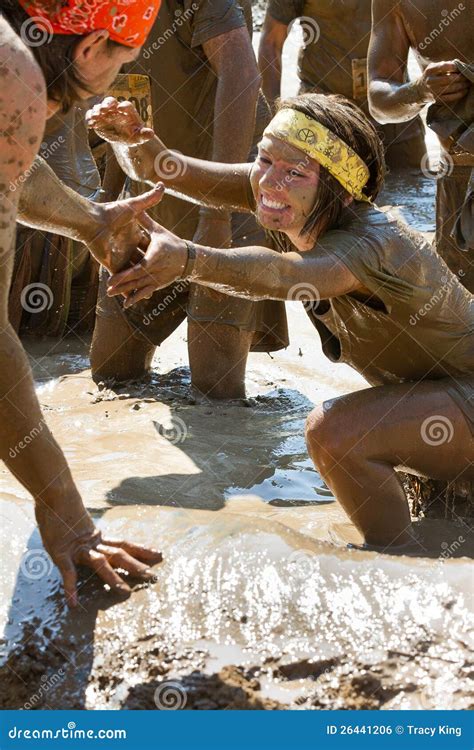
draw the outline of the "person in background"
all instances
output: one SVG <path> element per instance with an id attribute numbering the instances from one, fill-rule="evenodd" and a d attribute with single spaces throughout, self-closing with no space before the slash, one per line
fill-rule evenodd
<path id="1" fill-rule="evenodd" d="M 0 144 L 0 455 L 8 468 L 34 498 L 36 518 L 44 545 L 62 575 L 67 600 L 72 606 L 77 603 L 77 565 L 82 564 L 92 569 L 116 592 L 128 595 L 131 589 L 113 568 L 119 568 L 148 581 L 154 576 L 148 567 L 161 559 L 160 553 L 129 542 L 103 539 L 86 509 L 63 453 L 44 421 L 26 354 L 8 318 L 8 298 L 13 267 L 16 220 L 44 231 L 52 231 L 86 243 L 95 258 L 111 270 L 123 268 L 146 240 L 135 218 L 161 197 L 154 194 L 115 204 L 98 205 L 66 187 L 38 155 L 47 119 L 57 113 L 67 113 L 74 104 L 107 91 L 124 63 L 135 59 L 158 12 L 160 0 L 139 0 L 125 7 L 118 17 L 113 0 L 88 0 L 90 12 L 86 15 L 79 13 L 80 0 L 68 0 L 60 5 L 52 0 L 2 0 L 0 11 L 0 77 L 2 81 Z M 16 450 L 27 436 L 31 439 L 21 450 Z"/>
<path id="2" fill-rule="evenodd" d="M 224 0 L 164 0 L 159 15 L 137 62 L 127 68 L 127 73 L 150 76 L 153 119 L 160 136 L 176 150 L 189 156 L 218 161 L 239 162 L 255 159 L 255 147 L 271 115 L 260 94 L 260 78 L 252 45 L 252 17 L 250 1 Z M 199 393 L 215 399 L 245 397 L 245 369 L 249 351 L 276 351 L 288 344 L 284 303 L 270 301 L 258 303 L 178 281 L 132 309 L 125 310 L 119 300 L 106 297 L 108 273 L 103 269 L 91 353 L 92 374 L 96 380 L 125 380 L 143 376 L 149 368 L 155 349 L 187 318 L 189 359 L 193 386 Z M 182 199 L 167 195 L 153 211 L 155 220 L 186 238 L 224 248 L 255 242 L 265 245 L 265 236 L 251 216 L 191 205 Z M 109 157 L 104 181 L 110 199 L 118 196 L 124 177 Z M 156 162 L 156 176 L 181 169 L 179 158 Z M 131 194 L 139 194 L 144 185 L 132 183 Z M 118 180 L 114 190 L 111 171 Z"/>
<path id="3" fill-rule="evenodd" d="M 73 330 L 78 333 L 92 331 L 94 326 L 98 283 L 98 264 L 85 245 L 67 237 L 27 227 L 19 224 L 17 230 L 15 261 L 9 298 L 9 320 L 16 332 L 43 336 L 60 337 Z M 48 120 L 40 151 L 41 156 L 63 183 L 82 196 L 93 201 L 100 199 L 101 179 L 89 143 L 88 130 L 83 119 L 89 102 L 81 106 L 76 104 L 66 113 L 57 113 Z"/>
<path id="4" fill-rule="evenodd" d="M 474 292 L 474 262 L 462 238 L 452 234 L 459 213 L 465 201 L 474 162 L 474 65 L 472 61 L 474 39 L 472 19 L 472 5 L 454 0 L 420 0 L 415 4 L 405 0 L 394 4 L 391 0 L 373 0 L 373 28 L 368 60 L 369 82 L 369 102 L 372 115 L 381 123 L 396 123 L 402 126 L 429 105 L 426 122 L 439 136 L 442 157 L 437 182 L 436 213 L 436 250 L 470 292 Z M 418 79 L 408 82 L 406 76 L 409 50 L 414 52 L 422 71 Z M 471 210 L 468 199 L 465 219 L 471 226 L 463 225 L 463 235 L 472 239 L 473 231 Z"/>
<path id="5" fill-rule="evenodd" d="M 275 103 L 281 92 L 282 58 L 283 46 L 293 22 L 299 17 L 302 26 L 303 44 L 299 58 L 300 93 L 311 91 L 330 94 L 340 94 L 353 101 L 368 115 L 367 90 L 367 58 L 371 29 L 371 0 L 357 0 L 348 4 L 342 0 L 269 0 L 263 27 L 259 50 L 259 66 L 263 82 L 263 90 L 269 102 Z M 415 116 L 407 122 L 378 126 L 378 132 L 384 144 L 387 165 L 392 168 L 408 167 L 419 169 L 426 152 L 424 137 L 424 126 L 419 117 Z"/>

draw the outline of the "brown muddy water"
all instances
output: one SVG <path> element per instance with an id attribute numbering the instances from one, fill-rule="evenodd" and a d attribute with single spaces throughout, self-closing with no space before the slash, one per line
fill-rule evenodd
<path id="1" fill-rule="evenodd" d="M 179 329 L 156 353 L 151 380 L 112 391 L 95 387 L 90 377 L 86 340 L 27 342 L 41 404 L 49 424 L 64 449 L 86 503 L 102 529 L 163 549 L 164 562 L 156 567 L 156 582 L 136 586 L 128 601 L 117 600 L 84 570 L 82 574 L 79 607 L 71 613 L 64 604 L 58 575 L 42 548 L 28 495 L 3 466 L 0 472 L 0 531 L 2 547 L 1 602 L 1 708 L 173 709 L 472 708 L 472 579 L 473 533 L 464 522 L 417 520 L 413 555 L 397 557 L 347 548 L 361 539 L 310 464 L 303 439 L 304 421 L 314 403 L 364 386 L 364 380 L 344 365 L 333 365 L 324 359 L 317 336 L 299 303 L 288 304 L 291 346 L 274 356 L 251 354 L 248 370 L 248 399 L 245 403 L 197 404 L 190 391 L 184 326 Z M 392 204 L 411 224 L 428 233 L 434 229 L 434 179 L 402 173 L 391 175 L 380 204 Z"/>

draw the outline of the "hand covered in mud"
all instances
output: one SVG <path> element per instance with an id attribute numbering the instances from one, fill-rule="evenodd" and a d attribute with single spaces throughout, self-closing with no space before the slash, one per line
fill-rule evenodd
<path id="1" fill-rule="evenodd" d="M 119 102 L 113 97 L 106 97 L 103 101 L 97 104 L 86 113 L 86 122 L 89 128 L 94 129 L 99 136 L 106 141 L 130 146 L 139 145 L 153 138 L 155 131 L 145 125 L 134 105 L 129 101 Z"/>
<path id="2" fill-rule="evenodd" d="M 460 73 L 456 65 L 453 61 L 432 63 L 427 66 L 419 80 L 418 84 L 421 91 L 427 98 L 432 97 L 433 101 L 445 104 L 451 104 L 456 102 L 463 98 L 468 92 L 470 87 L 470 83 L 465 76 Z"/>
<path id="3" fill-rule="evenodd" d="M 155 290 L 163 288 L 182 276 L 188 259 L 188 253 L 185 241 L 181 239 L 155 222 L 144 213 L 140 218 L 141 223 L 147 230 L 150 236 L 150 242 L 144 257 L 136 265 L 129 269 L 113 275 L 109 281 L 108 296 L 124 295 L 126 299 L 124 306 L 129 307 L 139 301 L 150 297 Z"/>
<path id="4" fill-rule="evenodd" d="M 90 236 L 84 239 L 93 256 L 112 273 L 122 270 L 131 262 L 136 263 L 143 255 L 143 251 L 147 248 L 149 241 L 148 235 L 144 232 L 139 220 L 144 211 L 159 203 L 164 193 L 164 186 L 160 183 L 153 189 L 139 196 L 113 202 L 95 205 L 94 210 L 96 218 L 96 223 L 92 224 Z"/>
<path id="5" fill-rule="evenodd" d="M 125 595 L 132 593 L 130 587 L 113 568 L 120 568 L 128 572 L 131 577 L 145 581 L 154 580 L 154 574 L 149 568 L 162 560 L 162 554 L 154 550 L 145 548 L 129 542 L 103 539 L 79 498 L 66 497 L 51 507 L 43 503 L 36 506 L 36 517 L 44 546 L 61 573 L 65 593 L 69 606 L 77 605 L 77 579 L 76 564 L 84 565 L 91 569 L 115 592 Z"/>

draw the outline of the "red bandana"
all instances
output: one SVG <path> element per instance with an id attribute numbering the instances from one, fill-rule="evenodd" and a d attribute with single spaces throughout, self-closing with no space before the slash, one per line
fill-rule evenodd
<path id="1" fill-rule="evenodd" d="M 65 0 L 55 3 L 50 0 L 19 0 L 20 4 L 37 25 L 54 34 L 72 34 L 85 35 L 93 31 L 105 29 L 109 31 L 110 39 L 121 44 L 135 48 L 142 46 L 154 22 L 161 4 L 161 0 Z M 53 10 L 54 6 L 61 6 L 58 11 Z"/>

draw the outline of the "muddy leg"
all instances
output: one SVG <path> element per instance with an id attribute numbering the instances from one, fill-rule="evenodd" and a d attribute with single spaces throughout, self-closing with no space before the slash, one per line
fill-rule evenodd
<path id="1" fill-rule="evenodd" d="M 474 478 L 474 439 L 459 408 L 446 392 L 442 381 L 371 388 L 332 400 L 315 409 L 308 418 L 306 435 L 309 452 L 318 470 L 368 544 L 388 546 L 408 543 L 411 538 L 411 520 L 406 496 L 395 467 L 404 467 L 412 472 L 439 479 Z"/>
<path id="2" fill-rule="evenodd" d="M 97 315 L 94 329 L 90 355 L 92 375 L 95 382 L 113 380 L 117 382 L 136 379 L 144 376 L 150 369 L 155 347 L 135 335 L 125 319 L 119 315 L 113 318 L 108 318 Z"/>
<path id="3" fill-rule="evenodd" d="M 247 359 L 253 336 L 253 332 L 243 331 L 229 325 L 205 322 L 200 322 L 188 319 L 188 348 L 193 386 L 202 394 L 210 398 L 221 399 L 236 399 L 245 397 L 245 373 Z"/>

